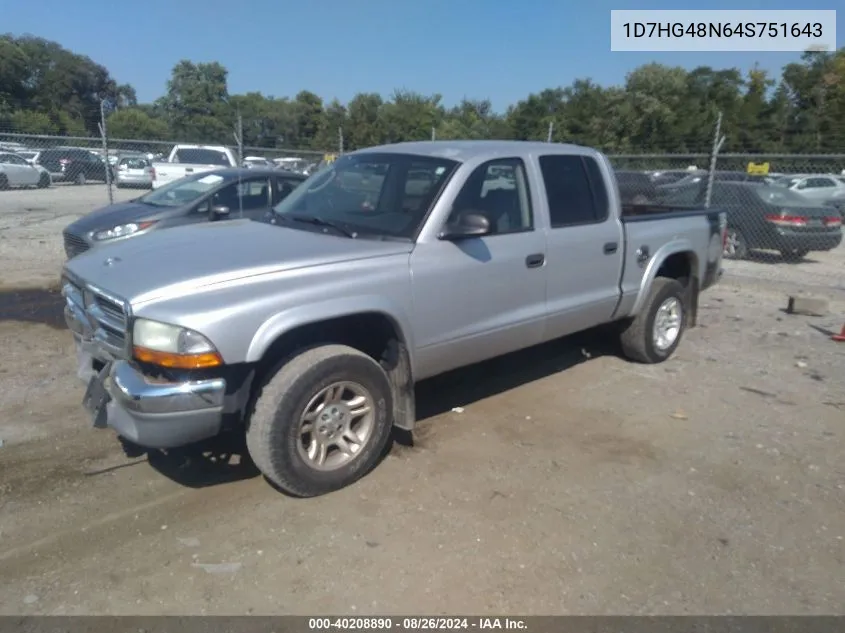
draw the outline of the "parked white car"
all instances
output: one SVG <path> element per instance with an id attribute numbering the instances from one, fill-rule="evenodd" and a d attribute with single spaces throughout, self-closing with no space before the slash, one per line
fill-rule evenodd
<path id="1" fill-rule="evenodd" d="M 32 186 L 42 188 L 48 187 L 53 183 L 48 171 L 43 166 L 30 164 L 25 158 L 11 153 L 0 153 L 0 189 L 7 189 L 11 187 L 27 187 Z"/>
<path id="2" fill-rule="evenodd" d="M 120 157 L 117 164 L 117 170 L 115 179 L 117 188 L 131 187 L 152 188 L 153 180 L 153 171 L 151 161 L 144 157 L 140 156 L 127 156 L 125 157 Z"/>
<path id="3" fill-rule="evenodd" d="M 798 175 L 786 176 L 775 181 L 774 185 L 785 187 L 796 192 L 806 198 L 814 201 L 823 202 L 845 198 L 845 182 L 834 175 L 818 174 L 816 175 Z"/>

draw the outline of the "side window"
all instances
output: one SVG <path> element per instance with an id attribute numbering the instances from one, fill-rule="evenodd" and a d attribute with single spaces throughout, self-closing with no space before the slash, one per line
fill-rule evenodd
<path id="1" fill-rule="evenodd" d="M 273 204 L 276 204 L 284 199 L 299 185 L 301 181 L 280 177 L 276 177 L 274 181 L 274 187 Z"/>
<path id="2" fill-rule="evenodd" d="M 587 159 L 576 155 L 561 155 L 540 156 L 539 161 L 546 191 L 552 228 L 601 222 L 607 217 L 607 192 L 603 190 L 604 210 L 601 209 L 601 195 L 596 196 L 591 186 L 592 182 L 587 165 Z M 598 185 L 601 174 L 596 164 L 595 177 Z"/>
<path id="3" fill-rule="evenodd" d="M 824 178 L 809 178 L 808 181 L 808 188 L 830 188 L 835 186 L 831 179 Z"/>
<path id="4" fill-rule="evenodd" d="M 524 163 L 517 158 L 492 160 L 480 166 L 470 175 L 456 199 L 448 222 L 456 222 L 460 214 L 467 212 L 481 213 L 487 217 L 491 226 L 491 235 L 497 235 L 527 231 L 534 228 L 530 194 Z"/>
<path id="5" fill-rule="evenodd" d="M 250 180 L 225 186 L 213 195 L 212 206 L 227 206 L 233 213 L 242 208 L 246 211 L 269 207 L 269 186 L 267 178 L 256 180 Z M 203 210 L 202 204 L 198 210 Z"/>

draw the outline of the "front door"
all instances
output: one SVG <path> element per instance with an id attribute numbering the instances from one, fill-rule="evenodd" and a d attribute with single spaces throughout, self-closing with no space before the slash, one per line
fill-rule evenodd
<path id="1" fill-rule="evenodd" d="M 466 212 L 482 213 L 490 221 L 491 233 L 485 236 L 454 241 L 441 240 L 418 244 L 410 256 L 412 278 L 417 378 L 423 378 L 539 343 L 542 339 L 545 315 L 546 272 L 545 259 L 545 235 L 535 227 L 525 166 L 519 158 L 493 160 L 480 166 L 470 177 L 457 197 L 449 221 Z"/>

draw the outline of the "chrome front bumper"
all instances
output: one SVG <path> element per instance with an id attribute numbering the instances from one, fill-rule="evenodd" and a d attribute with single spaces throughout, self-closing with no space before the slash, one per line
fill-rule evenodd
<path id="1" fill-rule="evenodd" d="M 121 303 L 118 298 L 109 299 L 112 303 L 97 303 L 109 295 L 101 291 L 65 284 L 62 291 L 66 299 L 65 319 L 76 343 L 78 377 L 89 387 L 84 400 L 90 404 L 89 395 L 96 392 L 97 406 L 91 406 L 95 427 L 110 427 L 121 436 L 139 445 L 151 448 L 175 448 L 213 437 L 220 432 L 227 383 L 223 378 L 173 382 L 146 377 L 128 358 L 129 353 L 126 332 L 128 308 L 119 311 Z"/>
<path id="2" fill-rule="evenodd" d="M 141 373 L 130 361 L 115 360 L 110 362 L 105 382 L 105 388 L 109 396 L 103 421 L 95 426 L 111 428 L 120 436 L 140 446 L 163 449 L 183 446 L 216 436 L 220 432 L 226 384 L 223 378 L 178 382 L 169 382 L 150 378 Z M 98 378 L 92 362 L 98 357 L 91 353 L 91 346 L 76 338 L 80 378 L 87 384 Z"/>

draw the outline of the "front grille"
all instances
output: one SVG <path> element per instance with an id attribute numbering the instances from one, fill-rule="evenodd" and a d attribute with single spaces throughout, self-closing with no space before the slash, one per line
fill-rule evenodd
<path id="1" fill-rule="evenodd" d="M 65 281 L 62 291 L 71 314 L 79 314 L 84 321 L 81 325 L 84 332 L 83 336 L 90 338 L 108 355 L 112 357 L 124 357 L 127 337 L 128 315 L 122 303 L 117 299 L 99 290 L 88 287 L 82 287 L 69 281 Z"/>
<path id="2" fill-rule="evenodd" d="M 86 251 L 90 248 L 89 244 L 81 237 L 65 231 L 63 232 L 64 248 L 68 259 L 72 258 Z"/>

